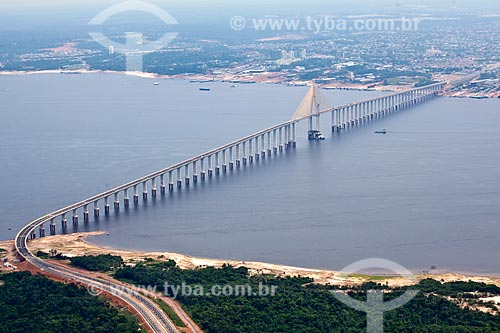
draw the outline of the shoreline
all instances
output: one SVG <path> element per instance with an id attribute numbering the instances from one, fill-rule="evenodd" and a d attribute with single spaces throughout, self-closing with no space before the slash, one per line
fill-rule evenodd
<path id="1" fill-rule="evenodd" d="M 51 74 L 104 74 L 125 75 L 143 78 L 154 79 L 175 79 L 190 80 L 194 82 L 202 82 L 206 81 L 224 83 L 257 84 L 257 83 L 266 84 L 273 84 L 293 86 L 307 86 L 311 82 L 286 82 L 281 80 L 261 81 L 257 80 L 248 82 L 227 78 L 211 78 L 205 75 L 188 75 L 184 74 L 170 75 L 163 75 L 154 73 L 140 72 L 133 72 L 109 70 L 89 70 L 83 69 L 81 70 L 68 71 L 54 70 L 28 71 L 0 71 L 0 76 L 19 76 L 28 75 Z M 396 92 L 411 88 L 411 87 L 404 85 L 376 86 L 371 88 L 369 85 L 334 83 L 336 84 L 326 84 L 320 85 L 323 89 L 332 90 L 370 91 L 389 92 Z M 466 90 L 461 92 L 452 92 L 442 95 L 449 98 L 491 99 L 496 99 L 500 98 L 500 94 L 497 96 L 485 96 L 479 97 L 474 93 L 468 93 Z"/>
<path id="2" fill-rule="evenodd" d="M 314 279 L 314 283 L 336 285 L 358 285 L 368 282 L 386 283 L 392 287 L 397 287 L 413 285 L 419 281 L 428 278 L 446 282 L 457 281 L 473 281 L 500 286 L 500 278 L 491 276 L 483 276 L 475 274 L 445 273 L 428 273 L 416 274 L 411 278 L 390 275 L 382 276 L 357 274 L 345 275 L 338 271 L 306 268 L 259 262 L 218 259 L 197 257 L 176 253 L 155 251 L 149 252 L 114 248 L 106 246 L 99 246 L 90 242 L 87 238 L 91 236 L 100 236 L 105 235 L 106 231 L 94 231 L 51 236 L 36 239 L 30 242 L 30 248 L 33 253 L 37 251 L 49 252 L 52 248 L 58 252 L 69 257 L 73 256 L 107 254 L 118 255 L 122 257 L 126 263 L 133 264 L 143 261 L 147 258 L 152 258 L 156 260 L 174 260 L 181 269 L 194 269 L 200 267 L 221 267 L 224 263 L 236 267 L 247 267 L 251 275 L 268 274 L 278 277 L 299 276 L 308 277 Z"/>

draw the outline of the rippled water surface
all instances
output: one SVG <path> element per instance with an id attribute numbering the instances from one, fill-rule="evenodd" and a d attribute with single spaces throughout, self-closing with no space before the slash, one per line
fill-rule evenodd
<path id="1" fill-rule="evenodd" d="M 253 165 L 130 210 L 80 226 L 79 230 L 107 230 L 111 235 L 92 239 L 96 243 L 124 248 L 179 252 L 199 256 L 262 261 L 318 268 L 339 269 L 357 260 L 376 256 L 393 260 L 414 270 L 428 269 L 432 264 L 442 269 L 480 273 L 500 273 L 500 104 L 498 100 L 479 100 L 439 98 L 407 111 L 339 135 L 329 133 L 329 116 L 324 117 L 322 125 L 327 138 L 324 142 L 307 142 L 305 123 L 298 127 L 299 140 L 295 151 Z M 23 224 L 43 214 L 274 124 L 288 120 L 308 88 L 273 85 L 242 85 L 232 89 L 229 84 L 196 84 L 178 80 L 162 80 L 158 87 L 149 79 L 106 74 L 56 75 L 0 76 L 0 143 L 1 151 L 0 238 L 12 238 Z M 372 92 L 324 91 L 333 105 L 382 94 Z M 388 135 L 373 134 L 378 128 L 388 128 Z M 211 86 L 212 92 L 199 92 L 199 86 Z"/>

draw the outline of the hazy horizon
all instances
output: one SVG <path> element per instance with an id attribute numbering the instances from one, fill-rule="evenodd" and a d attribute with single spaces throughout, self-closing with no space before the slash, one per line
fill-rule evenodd
<path id="1" fill-rule="evenodd" d="M 250 3 L 237 3 L 220 0 L 210 1 L 204 0 L 169 1 L 163 0 L 156 0 L 152 1 L 145 1 L 162 7 L 171 8 L 184 8 L 196 6 L 221 8 L 222 4 L 226 9 L 239 8 L 257 7 L 279 9 L 283 6 L 281 9 L 300 8 L 308 8 L 315 9 L 314 7 L 328 8 L 334 10 L 338 6 L 355 10 L 366 9 L 366 5 L 371 8 L 394 7 L 412 7 L 445 8 L 457 7 L 458 8 L 500 8 L 500 2 L 496 0 L 485 0 L 480 2 L 469 0 L 443 0 L 439 1 L 421 0 L 417 1 L 413 0 L 338 0 L 334 1 L 318 0 L 309 1 L 305 2 L 301 0 L 294 0 L 283 2 L 279 2 L 267 0 L 257 0 Z M 46 8 L 50 7 L 65 8 L 85 7 L 86 8 L 98 8 L 124 2 L 124 0 L 78 0 L 69 2 L 64 0 L 47 0 L 42 2 L 37 0 L 22 0 L 14 2 L 4 2 L 0 3 L 0 8 Z"/>

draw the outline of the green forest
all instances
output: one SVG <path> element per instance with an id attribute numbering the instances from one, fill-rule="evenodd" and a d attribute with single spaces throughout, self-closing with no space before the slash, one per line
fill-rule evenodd
<path id="1" fill-rule="evenodd" d="M 72 284 L 64 284 L 52 281 L 40 275 L 34 276 L 28 272 L 15 272 L 7 274 L 0 275 L 0 332 L 60 333 L 107 332 L 125 333 L 138 331 L 140 327 L 137 320 L 129 312 L 113 307 L 104 299 L 92 296 L 84 289 Z"/>
<path id="2" fill-rule="evenodd" d="M 123 259 L 119 256 L 115 256 L 108 254 L 102 254 L 97 256 L 93 256 L 89 255 L 69 258 L 71 265 L 80 268 L 86 269 L 90 271 L 100 271 L 104 272 L 112 270 L 116 267 L 120 267 L 123 263 Z M 62 255 L 61 259 L 66 259 Z"/>
<path id="3" fill-rule="evenodd" d="M 166 263 L 158 262 L 147 262 L 131 267 L 123 267 L 115 272 L 115 277 L 139 285 L 155 285 L 162 291 L 165 281 L 171 286 L 184 284 L 204 286 L 208 290 L 213 284 L 226 285 L 250 285 L 254 288 L 258 288 L 259 283 L 278 287 L 275 296 L 262 297 L 246 296 L 199 297 L 179 295 L 177 298 L 191 317 L 208 333 L 241 332 L 318 332 L 366 332 L 366 315 L 342 304 L 332 295 L 331 290 L 340 288 L 315 284 L 311 279 L 302 277 L 280 278 L 265 275 L 249 276 L 247 268 L 235 268 L 228 266 L 217 269 L 211 267 L 192 270 L 181 270 L 170 261 Z M 495 308 L 492 304 L 482 304 L 478 298 L 493 295 L 500 295 L 500 288 L 482 283 L 468 282 L 443 283 L 427 278 L 409 289 L 421 290 L 414 299 L 403 307 L 386 313 L 384 317 L 384 332 L 425 332 L 434 333 L 445 332 L 462 333 L 476 332 L 486 333 L 500 332 L 500 317 L 473 310 L 467 306 L 462 308 L 448 298 L 466 299 L 469 305 L 480 303 L 484 306 Z M 403 293 L 407 288 L 391 289 L 380 284 L 368 283 L 362 286 L 343 288 L 348 290 L 350 296 L 361 300 L 366 298 L 366 289 L 386 289 L 385 300 L 392 299 Z M 172 287 L 167 287 L 166 293 L 173 295 Z"/>

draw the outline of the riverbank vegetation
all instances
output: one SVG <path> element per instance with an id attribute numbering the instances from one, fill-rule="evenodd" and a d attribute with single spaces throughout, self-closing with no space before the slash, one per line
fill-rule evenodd
<path id="1" fill-rule="evenodd" d="M 28 272 L 15 272 L 13 273 L 0 275 L 0 332 L 28 332 L 32 333 L 43 332 L 63 332 L 67 333 L 96 332 L 106 332 L 127 333 L 138 332 L 140 326 L 136 319 L 130 313 L 112 306 L 104 299 L 92 296 L 84 289 L 72 284 L 64 284 L 52 281 L 40 275 L 34 276 Z"/>
<path id="2" fill-rule="evenodd" d="M 222 268 L 202 267 L 191 270 L 180 269 L 173 260 L 164 261 L 149 258 L 133 266 L 122 266 L 114 271 L 114 277 L 121 280 L 141 286 L 155 286 L 156 290 L 176 298 L 195 322 L 207 333 L 242 332 L 359 332 L 366 331 L 366 314 L 355 310 L 339 302 L 331 291 L 341 291 L 358 300 L 366 301 L 366 290 L 380 289 L 384 291 L 385 301 L 397 298 L 408 289 L 420 291 L 414 299 L 402 307 L 384 314 L 384 332 L 440 332 L 467 333 L 472 332 L 491 333 L 500 331 L 500 321 L 497 304 L 483 299 L 500 295 L 500 288 L 494 285 L 474 282 L 443 282 L 430 279 L 426 279 L 411 287 L 390 288 L 378 279 L 360 286 L 332 286 L 315 284 L 312 278 L 300 277 L 277 277 L 269 275 L 251 275 L 246 267 L 235 268 L 226 264 Z M 212 286 L 229 286 L 227 290 L 234 291 L 239 286 L 249 287 L 252 292 L 242 295 L 211 295 Z M 95 267 L 94 261 L 99 262 L 104 258 L 86 256 L 83 262 L 91 262 L 86 267 Z M 261 293 L 263 286 L 268 286 L 267 292 Z M 268 293 L 274 285 L 276 294 Z M 200 289 L 204 295 L 200 297 Z"/>
<path id="3" fill-rule="evenodd" d="M 71 265 L 80 268 L 86 269 L 90 271 L 98 271 L 105 272 L 112 271 L 124 264 L 123 263 L 123 259 L 119 256 L 115 256 L 110 254 L 100 254 L 102 255 L 93 256 L 89 255 L 69 258 Z"/>
<path id="4" fill-rule="evenodd" d="M 342 291 L 359 300 L 366 300 L 366 290 L 383 289 L 386 301 L 398 297 L 408 289 L 420 291 L 414 299 L 403 307 L 384 313 L 384 332 L 472 332 L 491 333 L 500 331 L 500 320 L 498 315 L 478 311 L 479 307 L 488 308 L 493 313 L 497 313 L 497 307 L 488 302 L 484 302 L 479 298 L 500 295 L 500 287 L 473 282 L 457 282 L 443 283 L 430 279 L 426 279 L 411 287 L 397 288 L 390 288 L 382 284 L 372 282 L 359 286 L 349 286 L 337 287 L 314 284 L 312 279 L 300 277 L 281 278 L 264 275 L 251 276 L 246 268 L 226 266 L 219 269 L 208 267 L 191 270 L 183 270 L 171 265 L 153 264 L 147 262 L 131 267 L 124 267 L 116 271 L 115 277 L 140 285 L 155 285 L 158 289 L 172 296 L 176 295 L 188 314 L 197 322 L 206 333 L 217 332 L 340 332 L 362 332 L 366 330 L 366 314 L 347 307 L 335 298 L 331 291 Z M 214 285 L 235 287 L 243 285 L 251 287 L 253 291 L 259 291 L 259 285 L 277 286 L 276 295 L 258 296 L 253 295 L 233 296 L 207 296 L 206 292 Z M 194 292 L 188 295 L 172 288 L 178 288 L 183 285 L 202 286 L 206 296 L 196 296 Z"/>

